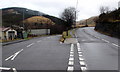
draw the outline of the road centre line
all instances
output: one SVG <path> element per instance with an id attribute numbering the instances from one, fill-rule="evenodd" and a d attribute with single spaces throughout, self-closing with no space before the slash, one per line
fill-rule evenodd
<path id="1" fill-rule="evenodd" d="M 33 45 L 35 43 L 32 43 L 27 46 L 28 47 L 29 47 Z"/>
<path id="2" fill-rule="evenodd" d="M 11 60 L 14 60 L 17 55 L 24 50 L 22 48 L 21 50 L 15 53 L 9 57 L 5 59 L 5 61 L 9 60 L 11 57 Z"/>
<path id="3" fill-rule="evenodd" d="M 38 42 L 38 43 L 42 41 L 40 40 L 36 42 Z"/>

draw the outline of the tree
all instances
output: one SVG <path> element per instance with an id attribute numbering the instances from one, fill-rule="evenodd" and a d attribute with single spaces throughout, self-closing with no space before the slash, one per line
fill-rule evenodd
<path id="1" fill-rule="evenodd" d="M 64 10 L 61 15 L 60 18 L 66 22 L 66 25 L 68 29 L 66 30 L 69 30 L 72 26 L 73 25 L 75 24 L 76 20 L 76 9 L 73 7 L 69 7 L 65 9 Z"/>
<path id="2" fill-rule="evenodd" d="M 109 7 L 106 6 L 105 8 L 105 6 L 101 6 L 100 9 L 99 9 L 101 14 L 106 13 L 110 12 L 109 11 Z"/>

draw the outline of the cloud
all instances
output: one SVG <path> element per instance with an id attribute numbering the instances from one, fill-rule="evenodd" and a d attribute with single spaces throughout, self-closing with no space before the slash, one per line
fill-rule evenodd
<path id="1" fill-rule="evenodd" d="M 72 7 L 76 7 L 76 4 L 77 0 L 1 0 L 0 3 L 0 8 L 13 7 L 22 7 L 34 10 L 40 11 L 47 14 L 59 17 L 60 13 L 66 8 L 72 6 Z M 109 6 L 111 10 L 115 8 L 117 8 L 118 4 L 117 6 L 119 0 L 78 0 L 78 4 L 77 9 L 79 11 L 78 14 L 78 20 L 84 19 L 86 18 L 90 18 L 88 17 L 99 15 L 99 7 L 102 6 Z"/>

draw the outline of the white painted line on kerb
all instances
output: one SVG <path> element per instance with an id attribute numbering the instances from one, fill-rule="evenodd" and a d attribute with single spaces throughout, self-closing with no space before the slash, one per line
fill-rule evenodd
<path id="1" fill-rule="evenodd" d="M 17 72 L 18 71 L 14 68 L 12 68 L 13 70 L 13 72 Z"/>
<path id="2" fill-rule="evenodd" d="M 71 71 L 70 72 L 74 70 L 74 67 L 72 66 L 68 66 L 68 67 L 67 71 Z"/>
<path id="3" fill-rule="evenodd" d="M 10 70 L 11 68 L 4 67 L 0 67 L 0 70 Z"/>
<path id="4" fill-rule="evenodd" d="M 27 46 L 28 47 L 29 47 L 33 45 L 35 43 L 32 43 Z"/>

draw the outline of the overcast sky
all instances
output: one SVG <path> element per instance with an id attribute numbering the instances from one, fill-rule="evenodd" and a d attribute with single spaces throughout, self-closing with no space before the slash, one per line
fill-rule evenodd
<path id="1" fill-rule="evenodd" d="M 22 7 L 30 9 L 39 11 L 53 16 L 59 17 L 61 12 L 66 8 L 69 7 L 76 7 L 77 0 L 0 0 L 0 10 L 1 8 L 12 7 Z M 92 16 L 100 15 L 99 14 L 99 10 L 100 6 L 110 6 L 108 7 L 112 10 L 116 8 L 118 8 L 118 1 L 120 1 L 120 0 L 78 0 L 78 4 L 77 9 L 79 11 L 78 14 L 78 20 L 80 20 L 88 18 Z"/>

